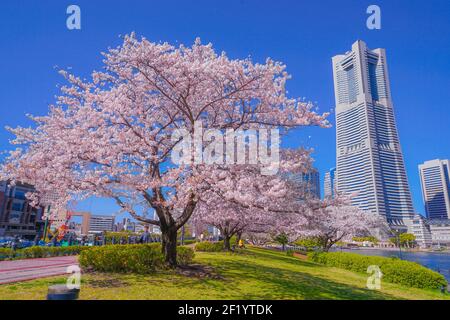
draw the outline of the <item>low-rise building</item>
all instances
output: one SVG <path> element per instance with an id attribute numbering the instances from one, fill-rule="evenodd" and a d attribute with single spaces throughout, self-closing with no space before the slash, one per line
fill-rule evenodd
<path id="1" fill-rule="evenodd" d="M 89 233 L 100 233 L 106 231 L 112 231 L 114 230 L 114 226 L 115 218 L 114 216 L 92 215 L 91 217 L 90 215 L 89 226 Z"/>
<path id="2" fill-rule="evenodd" d="M 432 241 L 433 245 L 443 245 L 450 246 L 450 220 L 446 219 L 440 220 L 430 219 L 432 220 L 428 220 L 428 222 L 430 229 L 432 237 Z"/>
<path id="3" fill-rule="evenodd" d="M 44 223 L 42 219 L 43 211 L 43 207 L 32 207 L 29 200 L 26 197 L 26 193 L 34 191 L 34 186 L 24 183 L 18 183 L 14 186 L 10 185 L 5 181 L 0 181 L 0 236 L 18 236 L 32 240 L 37 235 L 43 234 Z"/>
<path id="4" fill-rule="evenodd" d="M 424 248 L 431 246 L 432 242 L 432 235 L 428 221 L 424 217 L 419 214 L 417 214 L 408 219 L 404 219 L 405 224 L 408 228 L 407 232 L 413 234 L 416 238 L 416 242 L 419 247 Z"/>

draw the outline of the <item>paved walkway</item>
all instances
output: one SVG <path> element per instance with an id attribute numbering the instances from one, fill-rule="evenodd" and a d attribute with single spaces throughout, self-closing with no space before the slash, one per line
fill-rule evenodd
<path id="1" fill-rule="evenodd" d="M 53 276 L 66 274 L 67 267 L 71 265 L 78 265 L 77 256 L 62 256 L 64 257 L 59 257 L 35 259 L 30 259 L 7 261 L 0 261 L 0 284 L 3 284 L 24 281 Z"/>

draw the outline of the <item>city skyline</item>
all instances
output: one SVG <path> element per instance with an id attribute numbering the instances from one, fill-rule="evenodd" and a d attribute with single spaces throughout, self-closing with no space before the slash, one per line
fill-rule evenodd
<path id="1" fill-rule="evenodd" d="M 388 52 L 395 110 L 415 211 L 424 214 L 417 166 L 429 159 L 448 158 L 450 143 L 444 139 L 437 144 L 428 143 L 435 136 L 449 136 L 447 108 L 444 101 L 449 101 L 449 65 L 444 53 L 448 50 L 448 43 L 444 42 L 450 23 L 437 14 L 446 9 L 443 2 L 421 5 L 380 2 L 383 14 L 383 28 L 378 31 L 368 30 L 365 26 L 367 3 L 338 5 L 331 2 L 307 5 L 288 3 L 256 5 L 245 1 L 238 4 L 195 5 L 182 8 L 179 22 L 169 26 L 157 13 L 164 11 L 170 3 L 149 5 L 140 3 L 132 9 L 126 8 L 117 9 L 117 5 L 104 6 L 100 3 L 79 2 L 84 17 L 82 31 L 68 31 L 65 27 L 65 5 L 7 4 L 1 14 L 2 22 L 9 26 L 8 33 L 1 33 L 6 44 L 12 42 L 8 50 L 2 51 L 3 71 L 0 81 L 5 89 L 2 93 L 0 148 L 10 150 L 8 139 L 12 137 L 4 130 L 3 126 L 30 125 L 23 114 L 28 113 L 39 115 L 46 114 L 48 105 L 54 102 L 55 85 L 65 83 L 53 67 L 72 67 L 75 73 L 83 77 L 101 65 L 101 52 L 121 41 L 116 36 L 134 31 L 152 40 L 189 43 L 197 36 L 234 56 L 251 56 L 261 62 L 268 56 L 286 63 L 293 78 L 289 84 L 290 95 L 300 96 L 317 103 L 321 111 L 333 110 L 334 100 L 330 58 L 338 52 L 344 52 L 356 39 L 363 39 L 372 47 L 384 47 Z M 322 183 L 325 172 L 335 165 L 334 127 L 328 130 L 314 128 L 293 132 L 282 143 L 290 147 L 304 144 L 315 148 L 315 164 L 321 175 Z M 117 208 L 111 201 L 98 200 L 81 203 L 79 209 L 104 214 L 116 212 Z M 270 26 L 243 28 L 256 19 L 270 16 L 273 22 Z M 228 34 L 218 32 L 231 17 L 234 21 Z M 421 14 L 428 14 L 431 18 L 426 21 L 417 18 L 414 24 L 407 23 L 411 16 L 419 18 Z M 125 17 L 133 15 L 133 19 L 117 19 L 116 11 Z M 306 12 L 300 20 L 295 15 Z M 181 27 L 189 23 L 189 31 Z M 334 124 L 333 113 L 329 119 Z M 427 35 L 418 39 L 417 34 Z M 360 21 L 358 28 L 355 21 Z M 18 37 L 22 40 L 13 42 Z M 255 11 L 257 15 L 248 14 Z"/>

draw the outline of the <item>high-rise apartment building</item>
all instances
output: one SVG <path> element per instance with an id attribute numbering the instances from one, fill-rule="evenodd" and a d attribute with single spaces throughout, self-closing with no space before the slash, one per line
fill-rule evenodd
<path id="1" fill-rule="evenodd" d="M 336 109 L 336 124 L 337 166 L 336 170 L 337 192 L 354 195 L 352 199 L 353 204 L 364 210 L 383 215 L 391 225 L 403 225 L 403 219 L 411 218 L 414 212 L 394 115 L 388 71 L 385 49 L 370 50 L 363 41 L 356 41 L 352 46 L 352 50 L 332 58 L 333 67 Z"/>
<path id="2" fill-rule="evenodd" d="M 334 198 L 335 194 L 336 186 L 336 177 L 335 172 L 336 174 L 336 168 L 332 168 L 327 172 L 325 173 L 324 180 L 324 197 L 327 198 Z"/>
<path id="3" fill-rule="evenodd" d="M 430 219 L 450 219 L 450 160 L 441 160 L 437 159 L 435 160 L 431 160 L 419 165 L 419 171 L 422 190 L 423 199 L 427 216 Z"/>

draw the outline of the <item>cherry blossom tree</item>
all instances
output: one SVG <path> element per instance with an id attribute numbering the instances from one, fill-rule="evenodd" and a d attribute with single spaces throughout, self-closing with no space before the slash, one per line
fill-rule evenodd
<path id="1" fill-rule="evenodd" d="M 259 208 L 251 206 L 241 205 L 238 199 L 232 198 L 227 201 L 219 195 L 215 194 L 208 194 L 199 196 L 199 202 L 193 214 L 193 221 L 197 224 L 207 226 L 214 226 L 219 230 L 224 242 L 224 250 L 231 251 L 231 246 L 230 239 L 236 235 L 239 241 L 244 232 L 269 232 L 272 220 L 275 219 L 273 212 L 263 210 Z"/>
<path id="2" fill-rule="evenodd" d="M 330 200 L 325 200 L 321 208 L 310 212 L 308 215 L 303 215 L 302 218 L 308 220 L 307 224 L 303 221 L 292 229 L 290 234 L 293 238 L 306 237 L 311 237 L 316 239 L 324 251 L 329 251 L 332 246 L 336 243 L 343 240 L 350 240 L 355 236 L 379 234 L 384 232 L 389 228 L 383 218 L 377 214 L 365 212 L 354 206 L 349 205 L 348 199 L 342 197 L 336 201 Z"/>
<path id="3" fill-rule="evenodd" d="M 159 226 L 162 233 L 162 250 L 169 265 L 176 266 L 177 231 L 188 221 L 201 199 L 207 198 L 211 190 L 221 191 L 232 204 L 238 198 L 248 207 L 253 204 L 258 208 L 267 208 L 268 204 L 258 200 L 264 186 L 269 194 L 276 191 L 276 181 L 255 173 L 241 180 L 262 186 L 236 196 L 229 193 L 227 177 L 239 171 L 231 165 L 208 165 L 194 161 L 180 165 L 173 165 L 170 155 L 181 141 L 172 137 L 180 128 L 194 135 L 196 121 L 201 123 L 204 128 L 222 131 L 229 129 L 237 130 L 282 128 L 283 133 L 294 127 L 314 125 L 327 126 L 326 114 L 318 115 L 310 103 L 287 96 L 285 86 L 289 77 L 283 64 L 267 59 L 265 63 L 255 63 L 248 59 L 231 59 L 224 53 L 217 54 L 211 44 L 203 45 L 198 38 L 191 47 L 182 46 L 175 47 L 167 43 L 154 43 L 133 34 L 124 37 L 124 43 L 104 54 L 104 71 L 93 72 L 92 79 L 82 79 L 64 71 L 60 73 L 69 81 L 46 116 L 29 116 L 36 123 L 32 128 L 8 128 L 16 137 L 12 142 L 19 147 L 11 153 L 1 168 L 2 178 L 14 181 L 27 181 L 36 187 L 37 192 L 29 197 L 38 205 L 41 194 L 56 192 L 63 195 L 52 205 L 62 207 L 72 199 L 82 200 L 92 196 L 113 198 L 120 208 L 142 222 Z M 303 162 L 303 158 L 292 155 L 291 162 Z M 148 216 L 154 209 L 159 219 Z M 222 210 L 217 210 L 217 216 L 222 216 Z"/>
<path id="4" fill-rule="evenodd" d="M 246 232 L 244 235 L 247 240 L 253 245 L 258 246 L 263 246 L 272 241 L 273 240 L 271 236 L 268 233 L 264 232 Z"/>
<path id="5" fill-rule="evenodd" d="M 320 207 L 321 203 L 311 195 L 301 183 L 290 178 L 291 175 L 310 171 L 312 167 L 312 159 L 308 150 L 300 149 L 294 150 L 286 149 L 281 152 L 279 173 L 275 176 L 261 176 L 257 166 L 245 165 L 236 165 L 231 168 L 216 167 L 204 181 L 208 183 L 211 179 L 210 188 L 199 196 L 199 202 L 194 212 L 193 219 L 194 223 L 213 226 L 219 229 L 224 239 L 224 250 L 230 250 L 230 238 L 235 235 L 240 239 L 243 233 L 254 235 L 266 234 L 270 239 L 292 226 L 307 222 L 303 214 Z"/>

